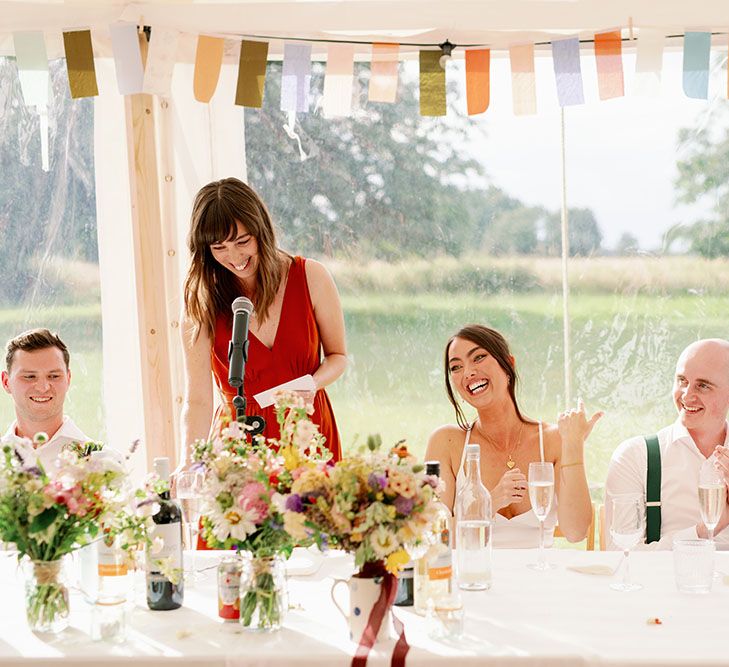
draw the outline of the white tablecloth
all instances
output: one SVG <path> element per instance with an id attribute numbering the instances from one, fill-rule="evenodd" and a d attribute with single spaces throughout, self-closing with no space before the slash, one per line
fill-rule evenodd
<path id="1" fill-rule="evenodd" d="M 609 589 L 610 577 L 577 573 L 566 569 L 566 565 L 601 564 L 615 566 L 622 554 L 560 550 L 551 551 L 550 559 L 561 567 L 548 572 L 535 572 L 525 566 L 537 556 L 534 550 L 494 551 L 494 585 L 489 592 L 463 592 L 466 611 L 466 636 L 457 644 L 438 643 L 425 636 L 425 622 L 408 608 L 395 608 L 404 622 L 411 647 L 407 665 L 446 664 L 456 658 L 459 663 L 501 665 L 729 665 L 729 586 L 718 580 L 710 594 L 694 596 L 676 592 L 671 553 L 638 552 L 631 554 L 633 578 L 645 586 L 640 592 L 622 593 Z M 178 662 L 187 665 L 223 666 L 348 665 L 355 647 L 349 640 L 346 625 L 330 600 L 331 577 L 346 577 L 351 571 L 351 560 L 340 554 L 329 554 L 314 575 L 289 578 L 291 608 L 281 631 L 266 635 L 243 633 L 236 624 L 225 624 L 218 619 L 214 568 L 205 572 L 200 582 L 187 590 L 183 609 L 157 613 L 140 606 L 133 611 L 128 641 L 122 644 L 90 641 L 88 607 L 79 596 L 72 595 L 72 622 L 70 628 L 55 638 L 32 634 L 25 623 L 21 581 L 14 558 L 0 555 L 0 580 L 2 584 L 2 621 L 0 625 L 0 665 L 46 665 L 57 661 L 65 664 L 114 665 L 124 662 L 140 667 Z M 392 643 L 382 643 L 371 653 L 369 665 L 389 665 Z M 198 554 L 199 566 L 213 565 L 220 554 Z M 729 572 L 729 554 L 717 554 L 717 569 Z M 653 617 L 661 618 L 661 625 L 646 624 Z"/>

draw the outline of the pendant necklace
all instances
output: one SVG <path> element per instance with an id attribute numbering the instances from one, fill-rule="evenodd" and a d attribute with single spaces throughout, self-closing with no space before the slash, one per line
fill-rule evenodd
<path id="1" fill-rule="evenodd" d="M 512 447 L 508 453 L 508 457 L 506 463 L 506 465 L 509 470 L 513 469 L 516 464 L 512 457 L 512 455 L 520 443 L 523 427 L 524 423 L 522 421 L 521 423 L 516 444 Z"/>

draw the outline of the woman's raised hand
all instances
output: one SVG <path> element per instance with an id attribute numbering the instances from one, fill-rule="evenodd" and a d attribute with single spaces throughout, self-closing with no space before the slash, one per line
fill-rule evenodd
<path id="1" fill-rule="evenodd" d="M 577 408 L 563 411 L 558 418 L 558 427 L 562 442 L 562 453 L 563 463 L 570 463 L 574 460 L 582 461 L 582 456 L 584 443 L 589 436 L 594 426 L 604 413 L 600 411 L 596 412 L 588 420 L 583 400 L 578 398 Z"/>
<path id="2" fill-rule="evenodd" d="M 491 491 L 492 500 L 494 513 L 500 509 L 523 499 L 527 492 L 527 480 L 525 475 L 517 468 L 505 472 L 497 485 Z"/>

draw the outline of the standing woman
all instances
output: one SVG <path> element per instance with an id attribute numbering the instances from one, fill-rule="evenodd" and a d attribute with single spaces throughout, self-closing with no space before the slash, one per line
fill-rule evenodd
<path id="1" fill-rule="evenodd" d="M 447 342 L 445 353 L 445 381 L 447 395 L 456 412 L 457 424 L 442 426 L 430 435 L 425 458 L 440 460 L 445 489 L 441 499 L 453 511 L 456 494 L 462 482 L 465 444 L 478 444 L 480 448 L 481 478 L 491 494 L 495 521 L 494 546 L 510 548 L 530 548 L 538 545 L 539 523 L 532 511 L 527 490 L 527 471 L 531 462 L 550 462 L 554 464 L 555 480 L 555 501 L 545 524 L 549 534 L 547 544 L 551 543 L 557 519 L 564 536 L 572 543 L 584 539 L 593 516 L 584 466 L 584 443 L 602 413 L 596 413 L 588 420 L 580 400 L 578 408 L 561 413 L 558 426 L 524 417 L 518 405 L 516 395 L 518 376 L 507 341 L 499 332 L 475 323 L 463 328 Z M 477 410 L 475 421 L 468 422 L 455 395 Z"/>
<path id="2" fill-rule="evenodd" d="M 249 323 L 249 351 L 244 380 L 247 414 L 262 415 L 267 422 L 263 436 L 277 438 L 279 431 L 273 407 L 260 408 L 252 395 L 307 374 L 312 374 L 316 385 L 312 421 L 318 425 L 335 460 L 341 458 L 341 444 L 330 401 L 324 388 L 343 374 L 347 363 L 343 314 L 336 286 L 327 270 L 317 261 L 287 254 L 277 246 L 273 225 L 267 208 L 255 191 L 238 179 L 228 178 L 203 186 L 194 200 L 188 244 L 192 260 L 185 283 L 182 333 L 186 378 L 186 394 L 182 412 L 183 447 L 178 470 L 190 465 L 191 444 L 197 439 L 209 437 L 213 415 L 212 375 L 229 410 L 235 416 L 232 400 L 237 391 L 228 385 L 228 344 L 231 338 L 233 317 L 231 305 L 236 297 L 245 296 L 251 300 L 255 310 Z"/>

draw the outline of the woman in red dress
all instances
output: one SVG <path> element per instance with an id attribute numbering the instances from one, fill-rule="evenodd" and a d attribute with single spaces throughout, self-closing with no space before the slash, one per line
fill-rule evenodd
<path id="1" fill-rule="evenodd" d="M 196 439 L 208 437 L 213 419 L 213 376 L 224 402 L 221 408 L 235 415 L 232 400 L 237 391 L 228 385 L 228 344 L 231 338 L 233 313 L 230 306 L 236 297 L 245 296 L 251 300 L 255 309 L 249 324 L 249 350 L 244 379 L 247 415 L 262 415 L 267 422 L 263 436 L 277 438 L 279 431 L 273 407 L 260 408 L 253 395 L 307 374 L 312 375 L 317 389 L 312 395 L 314 410 L 312 421 L 318 425 L 335 460 L 341 458 L 341 445 L 330 401 L 324 389 L 344 372 L 347 363 L 343 314 L 337 290 L 329 273 L 319 262 L 289 255 L 277 247 L 272 221 L 264 203 L 249 186 L 234 177 L 208 184 L 199 191 L 194 202 L 188 243 L 191 254 L 191 263 L 185 283 L 182 333 L 185 358 L 186 394 L 182 412 L 183 445 L 178 470 L 189 467 L 190 446 Z"/>

